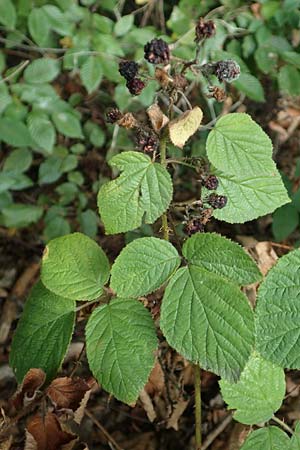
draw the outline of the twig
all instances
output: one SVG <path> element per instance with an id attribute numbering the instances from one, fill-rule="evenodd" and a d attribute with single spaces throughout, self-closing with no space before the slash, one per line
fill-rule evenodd
<path id="1" fill-rule="evenodd" d="M 123 450 L 116 442 L 112 436 L 110 434 L 101 424 L 87 408 L 85 411 L 85 415 L 89 417 L 96 426 L 98 427 L 105 437 L 110 445 L 113 445 L 113 448 L 117 450 Z"/>
<path id="2" fill-rule="evenodd" d="M 165 167 L 167 166 L 166 157 L 166 147 L 167 137 L 165 134 L 160 140 L 160 161 L 162 166 Z M 169 239 L 169 229 L 168 224 L 167 213 L 165 213 L 161 216 L 162 219 L 162 223 L 163 237 L 167 242 Z"/>
<path id="3" fill-rule="evenodd" d="M 201 448 L 201 450 L 206 450 L 213 442 L 224 430 L 230 423 L 232 420 L 232 415 L 231 413 L 210 433 L 209 434 L 205 440 Z"/>
<path id="4" fill-rule="evenodd" d="M 12 78 L 20 72 L 29 64 L 30 60 L 27 60 L 23 62 L 15 71 L 11 73 L 6 77 L 4 79 L 0 80 L 0 83 L 6 82 Z"/>
<path id="5" fill-rule="evenodd" d="M 274 415 L 271 420 L 272 420 L 278 424 L 289 433 L 292 434 L 294 433 L 292 429 L 280 419 L 278 418 Z"/>
<path id="6" fill-rule="evenodd" d="M 202 434 L 201 405 L 201 370 L 199 366 L 200 365 L 195 364 L 194 366 L 193 364 L 194 371 L 194 375 L 195 397 L 195 434 L 196 450 L 201 450 L 202 438 Z"/>

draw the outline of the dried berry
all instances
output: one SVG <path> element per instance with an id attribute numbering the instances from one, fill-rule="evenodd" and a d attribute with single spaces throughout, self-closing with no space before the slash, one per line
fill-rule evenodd
<path id="1" fill-rule="evenodd" d="M 170 53 L 168 45 L 164 40 L 160 39 L 153 39 L 153 40 L 147 43 L 144 47 L 144 58 L 152 64 L 167 64 L 169 61 L 170 57 Z"/>
<path id="2" fill-rule="evenodd" d="M 144 88 L 145 87 L 145 83 L 142 80 L 138 78 L 134 78 L 131 80 L 127 81 L 126 86 L 131 94 L 134 95 L 139 95 Z"/>
<path id="3" fill-rule="evenodd" d="M 226 60 L 222 61 L 218 61 L 218 62 L 214 64 L 214 73 L 218 78 L 219 82 L 225 81 L 227 82 L 231 82 L 235 80 L 239 77 L 240 73 L 240 68 L 238 64 L 233 60 Z"/>
<path id="4" fill-rule="evenodd" d="M 131 129 L 136 127 L 138 126 L 138 122 L 131 112 L 127 112 L 129 113 L 124 114 L 120 120 L 118 121 L 118 125 L 127 129 Z"/>
<path id="5" fill-rule="evenodd" d="M 215 23 L 211 20 L 206 21 L 202 18 L 200 18 L 196 26 L 195 31 L 196 35 L 195 42 L 198 43 L 203 39 L 213 37 L 216 31 L 216 28 Z"/>
<path id="6" fill-rule="evenodd" d="M 123 115 L 119 109 L 117 108 L 111 108 L 111 109 L 107 111 L 106 116 L 106 121 L 109 123 L 115 123 L 123 117 Z"/>
<path id="7" fill-rule="evenodd" d="M 205 179 L 203 185 L 209 190 L 213 190 L 217 189 L 219 182 L 218 183 L 218 178 L 214 175 L 210 175 Z"/>
<path id="8" fill-rule="evenodd" d="M 201 218 L 193 218 L 186 222 L 184 228 L 184 232 L 189 236 L 190 236 L 198 232 L 204 232 L 204 226 L 202 222 Z"/>
<path id="9" fill-rule="evenodd" d="M 174 75 L 173 80 L 175 88 L 180 89 L 178 90 L 183 90 L 187 87 L 188 83 L 188 81 L 185 77 L 184 75 L 178 73 Z"/>
<path id="10" fill-rule="evenodd" d="M 137 144 L 138 148 L 146 153 L 150 153 L 158 149 L 159 144 L 159 140 L 157 136 L 152 130 L 147 130 L 139 128 L 137 132 L 136 139 Z"/>
<path id="11" fill-rule="evenodd" d="M 135 61 L 131 61 L 125 60 L 119 63 L 119 73 L 128 81 L 129 81 L 135 78 L 138 73 L 138 65 Z"/>
<path id="12" fill-rule="evenodd" d="M 209 89 L 210 94 L 209 94 L 206 96 L 210 98 L 214 98 L 218 101 L 216 102 L 222 102 L 226 99 L 226 95 L 225 91 L 221 88 L 217 86 L 210 86 Z"/>
<path id="13" fill-rule="evenodd" d="M 227 202 L 227 197 L 222 195 L 218 195 L 213 193 L 211 194 L 210 194 L 207 201 L 214 209 L 221 209 L 226 206 Z"/>

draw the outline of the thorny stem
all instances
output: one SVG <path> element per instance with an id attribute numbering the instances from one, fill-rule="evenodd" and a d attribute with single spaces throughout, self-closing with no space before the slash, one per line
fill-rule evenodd
<path id="1" fill-rule="evenodd" d="M 167 166 L 166 155 L 166 149 L 167 137 L 165 134 L 160 140 L 160 161 L 162 166 L 165 167 Z M 168 224 L 167 213 L 162 214 L 162 224 L 163 238 L 168 241 L 169 241 L 169 229 Z"/>
<path id="2" fill-rule="evenodd" d="M 195 434 L 196 450 L 201 450 L 202 441 L 201 424 L 201 370 L 198 364 L 193 366 L 194 370 L 194 375 L 195 397 Z"/>
<path id="3" fill-rule="evenodd" d="M 278 418 L 274 415 L 273 414 L 272 420 L 278 424 L 289 433 L 292 434 L 294 433 L 292 429 L 284 422 Z"/>

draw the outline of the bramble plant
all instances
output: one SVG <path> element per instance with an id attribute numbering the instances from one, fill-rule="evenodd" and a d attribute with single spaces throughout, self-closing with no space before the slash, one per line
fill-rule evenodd
<path id="1" fill-rule="evenodd" d="M 146 296 L 163 287 L 159 327 L 167 343 L 194 365 L 196 401 L 196 449 L 201 449 L 200 368 L 214 372 L 221 377 L 220 385 L 224 399 L 238 421 L 252 425 L 275 420 L 292 433 L 274 414 L 280 407 L 285 394 L 284 368 L 300 368 L 299 345 L 299 321 L 300 250 L 293 251 L 281 258 L 264 279 L 253 259 L 236 243 L 214 232 L 206 232 L 206 226 L 212 217 L 230 223 L 243 223 L 272 212 L 290 201 L 272 156 L 272 143 L 263 130 L 245 113 L 229 113 L 217 119 L 208 135 L 206 143 L 207 160 L 185 156 L 184 147 L 189 138 L 207 128 L 201 125 L 203 113 L 200 107 L 191 105 L 185 93 L 189 83 L 189 73 L 200 75 L 206 95 L 224 102 L 227 84 L 239 78 L 240 68 L 236 61 L 229 59 L 202 63 L 200 56 L 202 45 L 217 31 L 213 20 L 200 19 L 196 26 L 195 57 L 188 61 L 172 55 L 172 48 L 162 39 L 153 39 L 145 43 L 144 57 L 155 69 L 151 74 L 147 73 L 148 64 L 122 59 L 118 68 L 130 93 L 137 97 L 154 76 L 159 86 L 155 101 L 147 110 L 148 120 L 140 121 L 133 113 L 114 108 L 107 112 L 107 121 L 132 132 L 136 137 L 137 150 L 125 151 L 113 157 L 108 163 L 119 175 L 101 186 L 98 196 L 99 213 L 107 235 L 133 231 L 145 224 L 158 224 L 156 236 L 138 238 L 127 244 L 110 267 L 108 259 L 101 247 L 89 237 L 77 232 L 53 239 L 46 246 L 42 260 L 41 279 L 31 292 L 13 339 L 10 361 L 19 384 L 31 368 L 41 368 L 50 382 L 59 370 L 69 345 L 75 325 L 76 310 L 97 303 L 86 324 L 86 351 L 90 369 L 101 386 L 118 399 L 128 404 L 136 402 L 153 369 L 158 343 L 156 326 L 150 312 L 144 305 Z M 277 427 L 269 426 L 250 433 L 242 449 L 299 448 L 299 428 L 291 438 Z M 198 174 L 199 190 L 196 202 L 177 205 L 173 200 L 172 168 L 180 164 L 188 166 Z M 251 307 L 241 287 L 260 282 L 255 310 Z M 182 245 L 174 224 L 177 211 L 186 211 L 182 221 L 186 239 Z M 168 144 L 183 150 L 183 157 L 175 157 L 168 154 Z M 176 106 L 178 98 L 182 98 L 183 111 Z M 76 302 L 87 302 L 76 309 Z"/>

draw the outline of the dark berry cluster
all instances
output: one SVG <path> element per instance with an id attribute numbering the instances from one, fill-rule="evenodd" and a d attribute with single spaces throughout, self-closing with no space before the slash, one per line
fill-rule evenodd
<path id="1" fill-rule="evenodd" d="M 168 45 L 164 40 L 160 39 L 153 39 L 144 46 L 144 58 L 152 64 L 166 64 L 169 62 L 170 58 L 170 51 Z"/>
<path id="2" fill-rule="evenodd" d="M 222 195 L 218 195 L 218 194 L 213 193 L 209 195 L 207 202 L 213 209 L 221 209 L 225 207 L 227 203 L 227 197 Z"/>
<path id="3" fill-rule="evenodd" d="M 218 186 L 219 182 L 218 183 L 218 178 L 214 175 L 210 175 L 204 180 L 203 185 L 209 190 L 216 190 Z"/>
<path id="4" fill-rule="evenodd" d="M 124 60 L 119 63 L 119 73 L 128 81 L 129 81 L 133 79 L 137 76 L 139 67 L 137 63 L 134 61 L 133 61 Z"/>
<path id="5" fill-rule="evenodd" d="M 108 110 L 106 114 L 106 121 L 109 123 L 115 123 L 120 120 L 123 116 L 123 115 L 119 109 L 117 108 L 112 108 Z"/>
<path id="6" fill-rule="evenodd" d="M 204 232 L 204 225 L 200 217 L 196 217 L 198 218 L 192 218 L 184 224 L 184 232 L 189 236 L 190 236 L 198 232 Z"/>
<path id="7" fill-rule="evenodd" d="M 225 81 L 230 83 L 238 78 L 240 74 L 240 68 L 238 64 L 233 60 L 225 60 L 223 61 L 218 61 L 218 62 L 214 64 L 214 73 L 217 77 L 219 81 L 220 82 Z"/>
<path id="8" fill-rule="evenodd" d="M 146 153 L 150 153 L 158 149 L 159 144 L 159 140 L 157 136 L 152 130 L 148 130 L 140 128 L 137 132 L 136 136 L 136 140 L 138 148 Z"/>
<path id="9" fill-rule="evenodd" d="M 216 29 L 215 23 L 211 20 L 206 21 L 202 18 L 201 17 L 196 25 L 195 32 L 196 33 L 195 42 L 198 43 L 202 40 L 206 38 L 209 38 L 215 35 Z"/>
<path id="10" fill-rule="evenodd" d="M 126 86 L 131 94 L 134 95 L 139 95 L 144 88 L 145 84 L 141 79 L 137 77 L 139 68 L 138 64 L 134 61 L 133 61 L 124 60 L 119 63 L 119 71 L 122 76 L 126 79 Z"/>

